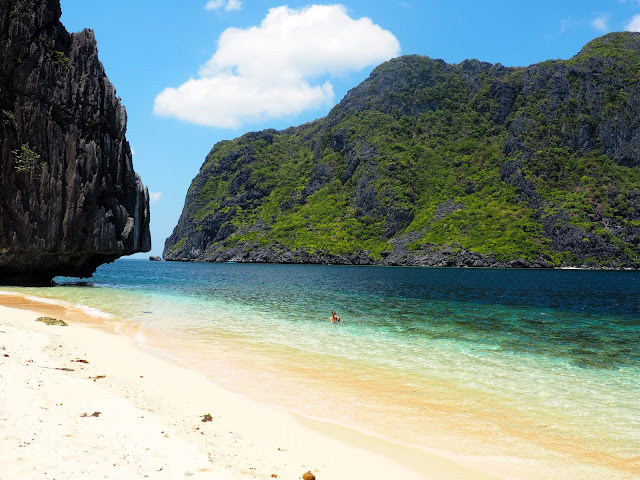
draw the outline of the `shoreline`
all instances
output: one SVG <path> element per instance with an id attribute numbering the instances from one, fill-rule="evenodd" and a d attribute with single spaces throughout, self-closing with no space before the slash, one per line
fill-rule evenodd
<path id="1" fill-rule="evenodd" d="M 360 266 L 375 267 L 443 268 L 466 269 L 532 270 L 572 270 L 595 271 L 630 271 L 635 272 L 640 271 L 640 265 L 633 265 L 617 266 L 605 265 L 601 266 L 584 264 L 577 265 L 571 264 L 553 265 L 549 263 L 537 262 L 531 262 L 520 259 L 505 261 L 486 259 L 482 261 L 475 258 L 465 259 L 449 259 L 434 261 L 418 261 L 412 262 L 402 261 L 390 262 L 385 260 L 381 261 L 374 260 L 367 256 L 361 261 L 351 261 L 335 258 L 328 259 L 324 257 L 316 259 L 308 258 L 304 260 L 293 259 L 288 262 L 282 258 L 275 258 L 271 260 L 263 258 L 257 260 L 241 258 L 236 256 L 228 258 L 224 255 L 214 260 L 194 258 L 162 258 L 161 262 L 184 263 L 211 263 L 244 264 L 287 265 L 300 265 L 347 266 L 356 267 Z M 131 260 L 145 260 L 136 258 Z"/>
<path id="2" fill-rule="evenodd" d="M 495 479 L 500 478 L 469 469 L 448 458 L 385 440 L 350 428 L 261 404 L 218 387 L 203 375 L 137 343 L 134 330 L 116 333 L 115 328 L 102 318 L 92 317 L 85 312 L 71 312 L 61 305 L 36 303 L 17 295 L 0 297 L 0 359 L 4 393 L 0 421 L 1 463 L 17 474 L 31 471 L 35 479 L 53 473 L 71 479 L 99 473 L 106 478 L 120 478 L 128 471 L 132 478 L 177 478 L 185 475 L 197 478 L 233 479 L 254 478 L 299 478 L 310 469 L 320 480 L 362 477 L 370 479 L 396 477 L 406 479 Z M 70 327 L 48 326 L 34 321 L 41 313 L 68 321 Z M 26 387 L 32 402 L 21 401 Z M 209 413 L 213 421 L 201 421 Z M 101 412 L 98 417 L 86 418 L 95 412 Z M 39 455 L 29 455 L 37 447 Z"/>

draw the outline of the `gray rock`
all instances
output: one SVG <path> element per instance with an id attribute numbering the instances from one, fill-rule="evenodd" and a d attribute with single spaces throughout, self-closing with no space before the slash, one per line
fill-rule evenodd
<path id="1" fill-rule="evenodd" d="M 98 58 L 96 39 L 91 29 L 69 35 L 59 20 L 61 13 L 59 0 L 37 0 L 26 2 L 0 0 L 0 97 L 0 199 L 0 283 L 48 284 L 55 275 L 87 277 L 101 264 L 112 261 L 123 255 L 150 249 L 148 192 L 133 169 L 131 150 L 125 136 L 126 113 Z"/>

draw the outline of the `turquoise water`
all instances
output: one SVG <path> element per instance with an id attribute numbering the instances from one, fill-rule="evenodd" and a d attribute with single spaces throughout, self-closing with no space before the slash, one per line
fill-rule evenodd
<path id="1" fill-rule="evenodd" d="M 60 286 L 49 289 L 4 289 L 67 302 L 103 316 L 116 327 L 120 322 L 140 327 L 140 341 L 210 376 L 215 382 L 261 401 L 363 430 L 398 442 L 447 453 L 473 466 L 500 461 L 511 478 L 640 478 L 640 272 L 405 268 L 242 264 L 200 264 L 123 260 L 100 267 L 88 284 L 65 278 L 56 279 Z M 345 320 L 339 326 L 327 322 L 333 308 Z"/>

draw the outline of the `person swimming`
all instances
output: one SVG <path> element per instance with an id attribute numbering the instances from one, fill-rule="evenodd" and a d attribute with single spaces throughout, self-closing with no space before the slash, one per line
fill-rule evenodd
<path id="1" fill-rule="evenodd" d="M 333 313 L 332 314 L 330 318 L 330 322 L 332 323 L 336 323 L 341 322 L 341 319 L 337 314 L 335 310 L 331 312 Z"/>

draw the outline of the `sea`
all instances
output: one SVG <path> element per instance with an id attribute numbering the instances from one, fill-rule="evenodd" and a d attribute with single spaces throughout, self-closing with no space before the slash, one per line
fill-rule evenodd
<path id="1" fill-rule="evenodd" d="M 345 426 L 410 448 L 447 456 L 464 465 L 511 479 L 597 480 L 640 479 L 640 271 L 492 269 L 157 262 L 123 259 L 100 267 L 91 279 L 55 278 L 57 286 L 50 288 L 1 287 L 3 293 L 80 309 L 116 331 L 134 336 L 141 346 L 197 370 L 222 387 L 262 403 L 325 422 Z M 328 320 L 334 309 L 343 321 L 334 324 Z"/>

